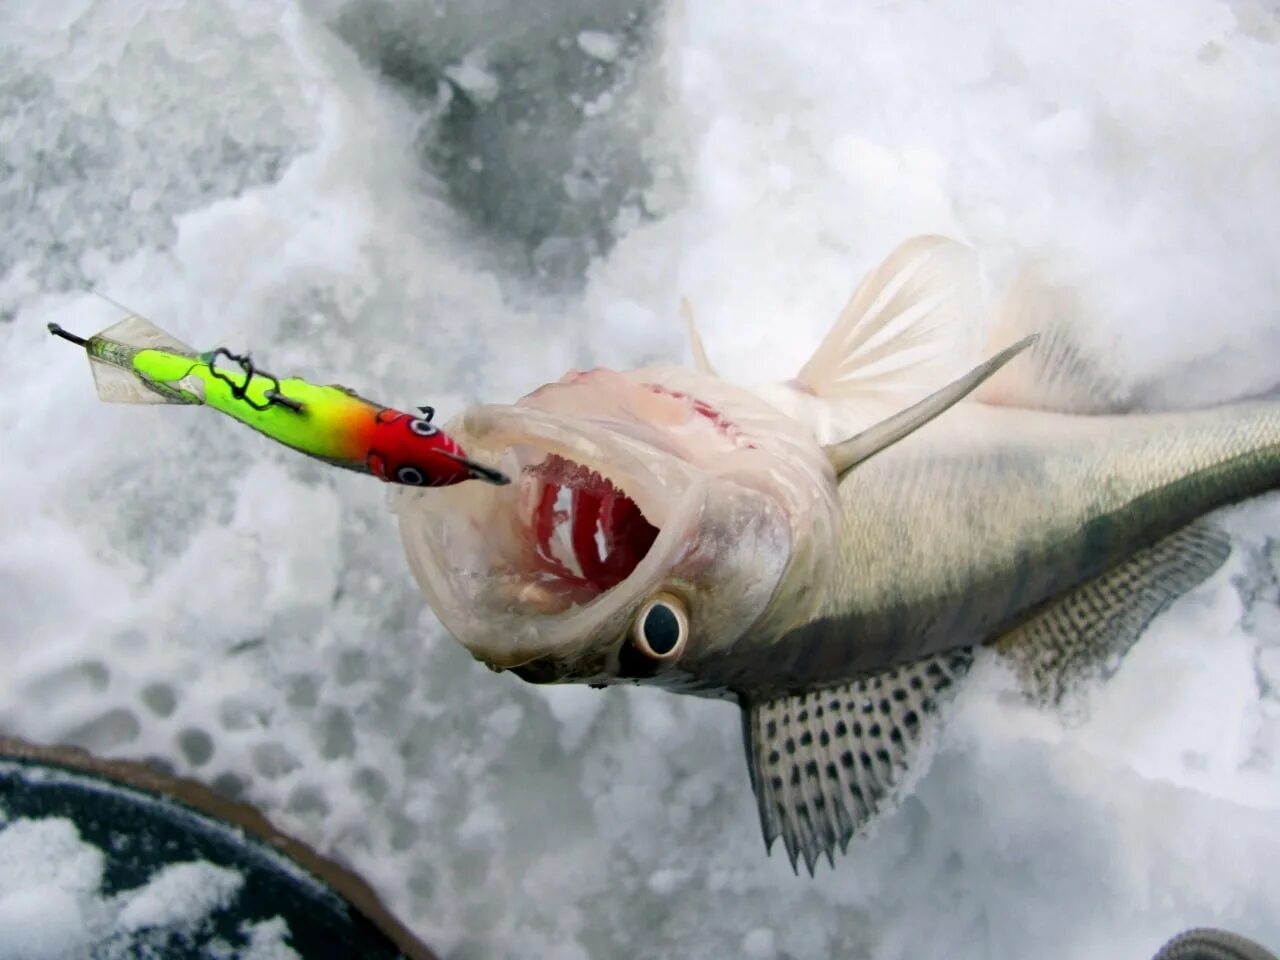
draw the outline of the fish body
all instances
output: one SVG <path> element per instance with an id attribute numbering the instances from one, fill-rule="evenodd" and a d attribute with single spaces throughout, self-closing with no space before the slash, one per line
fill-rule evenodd
<path id="1" fill-rule="evenodd" d="M 1062 326 L 1018 287 L 992 331 L 977 322 L 972 254 L 957 243 L 929 236 L 906 242 L 864 281 L 814 356 L 793 381 L 751 390 L 717 378 L 695 333 L 696 369 L 669 367 L 573 373 L 510 405 L 465 410 L 448 428 L 518 478 L 509 488 L 457 487 L 431 498 L 403 489 L 396 504 L 410 565 L 441 622 L 482 662 L 532 682 L 641 683 L 736 701 L 741 707 L 748 767 L 767 844 L 781 836 L 793 864 L 832 855 L 890 805 L 977 647 L 988 645 L 1012 659 L 1032 695 L 1050 703 L 1111 667 L 1160 610 L 1222 566 L 1231 546 L 1202 516 L 1218 507 L 1280 487 L 1280 402 L 1262 401 L 1187 413 L 1103 414 L 1088 408 L 1115 396 Z M 1041 339 L 1021 357 L 1027 339 L 983 363 L 985 353 L 1030 332 Z"/>
<path id="2" fill-rule="evenodd" d="M 1217 507 L 1280 488 L 1280 402 L 1259 402 L 1177 413 L 1076 416 L 973 403 L 962 405 L 846 475 L 836 487 L 840 514 L 834 558 L 815 613 L 805 624 L 775 640 L 744 638 L 698 671 L 728 689 L 778 693 L 800 691 L 962 646 L 975 646 L 1000 637 L 1046 601 L 1068 592 Z"/>
<path id="3" fill-rule="evenodd" d="M 56 327 L 50 330 L 85 346 L 101 399 L 113 401 L 206 405 L 293 449 L 339 467 L 369 473 L 385 481 L 416 486 L 444 486 L 475 478 L 506 483 L 506 477 L 467 458 L 458 442 L 431 422 L 430 407 L 421 416 L 378 405 L 341 386 L 313 384 L 299 377 L 280 378 L 255 368 L 250 360 L 222 349 L 198 353 L 138 317 L 131 317 L 83 342 Z"/>

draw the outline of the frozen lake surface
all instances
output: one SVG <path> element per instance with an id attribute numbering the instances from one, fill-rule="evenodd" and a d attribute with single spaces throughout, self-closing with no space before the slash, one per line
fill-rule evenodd
<path id="1" fill-rule="evenodd" d="M 1280 379 L 1279 10 L 1273 0 L 967 3 L 545 2 L 506 0 L 120 3 L 107 0 L 20 1 L 0 5 L 0 451 L 0 730 L 35 741 L 76 743 L 104 755 L 151 759 L 257 805 L 278 825 L 361 872 L 422 939 L 448 957 L 603 957 L 1136 958 L 1187 926 L 1213 923 L 1280 947 L 1280 502 L 1275 495 L 1221 514 L 1237 545 L 1225 569 L 1157 620 L 1115 676 L 1069 717 L 1027 706 L 995 661 L 981 661 L 915 794 L 832 869 L 797 879 L 782 855 L 764 856 L 733 707 L 645 690 L 538 689 L 487 671 L 445 636 L 413 585 L 379 483 L 326 469 L 204 411 L 99 405 L 82 356 L 44 332 L 51 320 L 87 336 L 119 316 L 89 285 L 144 314 L 199 348 L 249 349 L 267 369 L 346 384 L 394 406 L 433 403 L 445 418 L 475 400 L 509 401 L 570 368 L 686 357 L 676 304 L 690 297 L 716 367 L 735 380 L 787 379 L 800 367 L 862 274 L 908 234 L 939 231 L 973 243 L 994 286 L 1037 257 L 1076 295 L 1083 329 L 1144 406 L 1194 406 L 1272 390 Z M 2 843 L 58 842 L 70 858 L 88 856 L 61 827 L 44 825 Z"/>

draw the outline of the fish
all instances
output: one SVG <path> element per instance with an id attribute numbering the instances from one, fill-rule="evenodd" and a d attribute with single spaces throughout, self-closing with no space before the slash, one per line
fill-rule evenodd
<path id="1" fill-rule="evenodd" d="M 110 402 L 206 405 L 288 447 L 335 466 L 372 475 L 388 483 L 419 487 L 441 487 L 478 479 L 498 486 L 510 482 L 504 473 L 469 458 L 455 439 L 433 423 L 434 409 L 423 405 L 416 414 L 376 404 L 344 386 L 314 384 L 296 376 L 282 379 L 256 368 L 250 357 L 219 348 L 199 353 L 143 318 L 131 315 L 86 340 L 53 323 L 48 324 L 49 332 L 86 350 L 99 399 Z"/>
<path id="2" fill-rule="evenodd" d="M 988 321 L 974 250 L 952 239 L 910 238 L 868 274 L 812 357 L 790 382 L 745 387 L 718 377 L 689 315 L 694 365 L 575 371 L 513 403 L 471 406 L 447 425 L 454 435 L 513 476 L 510 487 L 457 486 L 432 497 L 404 488 L 392 498 L 409 567 L 444 628 L 480 662 L 533 683 L 642 684 L 738 704 L 746 758 L 767 850 L 780 838 L 794 870 L 835 856 L 896 806 L 935 746 L 942 717 L 980 650 L 1008 659 L 1029 698 L 1056 707 L 1108 674 L 1156 616 L 1223 566 L 1232 545 L 1206 514 L 1280 487 L 1280 400 L 1264 397 L 1200 410 L 1143 412 L 1079 334 L 1052 283 L 1031 268 Z"/>

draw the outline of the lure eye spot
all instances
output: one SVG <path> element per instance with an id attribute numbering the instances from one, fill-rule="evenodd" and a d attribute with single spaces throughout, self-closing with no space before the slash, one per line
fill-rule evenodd
<path id="1" fill-rule="evenodd" d="M 415 467 L 409 466 L 403 466 L 398 468 L 395 475 L 398 482 L 406 485 L 417 486 L 424 486 L 426 483 L 426 479 L 423 473 Z"/>
<path id="2" fill-rule="evenodd" d="M 425 437 L 430 437 L 438 434 L 439 430 L 425 418 L 416 418 L 409 420 L 409 428 L 411 432 L 418 436 Z"/>
<path id="3" fill-rule="evenodd" d="M 688 615 L 684 602 L 673 594 L 661 592 L 652 597 L 641 609 L 636 617 L 632 631 L 632 641 L 636 648 L 646 656 L 654 660 L 667 661 L 676 659 L 682 652 L 689 635 Z"/>

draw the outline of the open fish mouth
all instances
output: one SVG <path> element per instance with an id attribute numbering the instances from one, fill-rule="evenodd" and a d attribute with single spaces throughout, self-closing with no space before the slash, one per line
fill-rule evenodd
<path id="1" fill-rule="evenodd" d="M 622 632 L 633 613 L 672 569 L 696 537 L 698 518 L 707 487 L 706 474 L 668 449 L 660 432 L 639 421 L 595 420 L 521 406 L 475 406 L 446 426 L 469 453 L 504 470 L 514 482 L 503 487 L 474 483 L 427 491 L 407 488 L 396 492 L 395 506 L 411 567 L 429 601 L 446 627 L 476 656 L 495 667 L 511 668 L 551 654 L 558 658 L 574 655 L 572 647 L 606 631 Z"/>
<path id="2" fill-rule="evenodd" d="M 536 463 L 525 467 L 519 481 L 521 506 L 532 505 L 527 523 L 544 580 L 563 586 L 577 603 L 587 602 L 626 579 L 645 557 L 658 535 L 658 528 L 648 521 L 633 499 L 597 471 L 553 453 Z"/>

